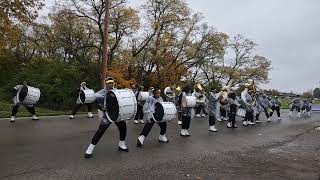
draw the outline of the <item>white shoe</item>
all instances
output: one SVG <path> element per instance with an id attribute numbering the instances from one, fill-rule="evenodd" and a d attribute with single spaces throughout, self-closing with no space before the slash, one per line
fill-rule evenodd
<path id="1" fill-rule="evenodd" d="M 293 112 L 291 111 L 290 110 L 289 116 L 292 116 Z"/>
<path id="2" fill-rule="evenodd" d="M 278 120 L 281 120 L 281 117 L 278 117 Z"/>
<path id="3" fill-rule="evenodd" d="M 230 122 L 227 123 L 227 128 L 231 128 L 232 126 Z"/>
<path id="4" fill-rule="evenodd" d="M 168 143 L 169 141 L 166 137 L 165 135 L 159 135 L 159 142 L 164 143 Z"/>
<path id="5" fill-rule="evenodd" d="M 138 138 L 137 146 L 140 147 L 144 144 L 145 136 L 144 135 L 140 135 Z"/>
<path id="6" fill-rule="evenodd" d="M 195 117 L 201 117 L 201 115 L 200 114 L 196 114 Z"/>
<path id="7" fill-rule="evenodd" d="M 85 158 L 90 158 L 92 155 L 93 151 L 95 147 L 95 145 L 91 144 L 90 144 L 85 153 Z"/>
<path id="8" fill-rule="evenodd" d="M 255 123 L 250 121 L 248 121 L 247 124 L 250 125 L 255 125 Z"/>
<path id="9" fill-rule="evenodd" d="M 88 112 L 88 116 L 89 118 L 93 118 L 93 116 L 92 112 Z"/>
<path id="10" fill-rule="evenodd" d="M 221 118 L 220 118 L 216 120 L 219 122 L 222 122 Z"/>
<path id="11" fill-rule="evenodd" d="M 142 124 L 146 123 L 143 121 L 145 120 L 143 120 L 138 121 Z"/>
<path id="12" fill-rule="evenodd" d="M 74 115 L 70 115 L 69 118 L 70 119 L 74 119 Z"/>
<path id="13" fill-rule="evenodd" d="M 183 136 L 187 136 L 186 133 L 185 129 L 181 129 L 180 135 Z"/>
<path id="14" fill-rule="evenodd" d="M 267 121 L 270 122 L 271 122 L 271 119 L 269 117 Z"/>
<path id="15" fill-rule="evenodd" d="M 119 141 L 118 148 L 119 146 L 119 151 L 123 151 L 128 152 L 128 149 L 126 145 L 125 146 L 125 141 Z"/>
<path id="16" fill-rule="evenodd" d="M 33 115 L 32 118 L 32 120 L 39 120 L 39 118 L 35 115 Z"/>
<path id="17" fill-rule="evenodd" d="M 209 129 L 209 131 L 213 132 L 217 132 L 218 130 L 214 127 L 216 126 L 210 126 Z"/>
<path id="18" fill-rule="evenodd" d="M 249 125 L 247 123 L 247 121 L 243 121 L 243 125 L 245 126 Z"/>
<path id="19" fill-rule="evenodd" d="M 206 117 L 206 115 L 204 114 L 200 115 L 203 117 Z"/>
<path id="20" fill-rule="evenodd" d="M 298 115 L 299 119 L 301 117 L 301 113 L 299 111 Z"/>
<path id="21" fill-rule="evenodd" d="M 15 116 L 11 116 L 10 121 L 11 122 L 15 122 Z"/>
<path id="22" fill-rule="evenodd" d="M 185 130 L 186 135 L 189 136 L 190 136 L 190 135 L 188 131 L 189 130 Z"/>
<path id="23" fill-rule="evenodd" d="M 258 120 L 254 121 L 257 123 L 260 123 L 260 121 Z"/>
<path id="24" fill-rule="evenodd" d="M 138 120 L 134 120 L 134 124 L 138 124 L 140 122 Z"/>
<path id="25" fill-rule="evenodd" d="M 228 118 L 226 117 L 223 118 L 224 121 L 228 121 Z"/>
<path id="26" fill-rule="evenodd" d="M 179 120 L 178 123 L 178 125 L 182 125 L 182 121 Z"/>

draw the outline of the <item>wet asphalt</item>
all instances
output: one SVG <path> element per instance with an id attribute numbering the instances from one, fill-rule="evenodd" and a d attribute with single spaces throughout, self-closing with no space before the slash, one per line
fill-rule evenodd
<path id="1" fill-rule="evenodd" d="M 84 159 L 84 153 L 100 122 L 96 115 L 92 120 L 81 114 L 71 121 L 67 116 L 43 117 L 38 121 L 33 121 L 29 118 L 17 119 L 15 123 L 10 123 L 8 119 L 0 119 L 0 153 L 2 157 L 0 161 L 0 179 L 108 179 L 233 179 L 319 179 L 320 171 L 320 132 L 314 129 L 320 126 L 320 114 L 313 113 L 311 118 L 307 117 L 298 118 L 294 117 L 290 118 L 287 111 L 282 111 L 283 120 L 278 120 L 275 116 L 271 122 L 267 122 L 262 114 L 261 123 L 253 126 L 243 127 L 239 118 L 237 122 L 239 129 L 226 129 L 226 122 L 216 122 L 218 133 L 208 132 L 208 118 L 196 118 L 192 119 L 190 131 L 191 136 L 187 138 L 179 136 L 180 129 L 176 121 L 168 122 L 167 137 L 171 142 L 164 144 L 158 143 L 159 127 L 155 125 L 146 140 L 142 148 L 136 147 L 137 138 L 143 128 L 143 124 L 135 125 L 132 120 L 127 122 L 128 129 L 126 142 L 129 149 L 128 153 L 118 151 L 117 146 L 119 138 L 118 130 L 115 125 L 111 125 L 98 144 L 91 159 Z"/>

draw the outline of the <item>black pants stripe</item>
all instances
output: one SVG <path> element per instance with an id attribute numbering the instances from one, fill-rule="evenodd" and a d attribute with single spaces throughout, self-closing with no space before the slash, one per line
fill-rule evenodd
<path id="1" fill-rule="evenodd" d="M 182 116 L 182 129 L 187 129 L 188 130 L 190 126 L 191 118 L 191 116 Z"/>
<path id="2" fill-rule="evenodd" d="M 137 112 L 135 116 L 135 120 L 139 120 L 137 119 L 143 120 L 143 115 L 144 117 L 143 110 L 143 106 L 139 104 L 137 106 Z"/>
<path id="3" fill-rule="evenodd" d="M 268 108 L 264 108 L 264 111 L 267 118 L 269 118 Z"/>
<path id="4" fill-rule="evenodd" d="M 33 114 L 31 115 L 36 115 L 35 109 L 34 106 L 28 107 L 30 106 L 25 105 L 25 107 L 29 113 Z M 17 113 L 19 108 L 19 105 L 15 105 L 12 107 L 12 111 L 11 116 L 16 116 Z"/>
<path id="5" fill-rule="evenodd" d="M 270 116 L 271 118 L 275 110 L 277 112 L 277 116 L 280 117 L 280 107 L 278 106 L 272 106 L 272 112 L 270 112 Z"/>
<path id="6" fill-rule="evenodd" d="M 302 109 L 298 106 L 294 105 L 292 106 L 290 111 L 292 111 L 296 109 L 299 113 L 301 110 Z"/>
<path id="7" fill-rule="evenodd" d="M 146 123 L 143 129 L 141 134 L 139 135 L 145 135 L 143 136 L 147 137 L 153 126 L 156 122 L 152 119 L 150 120 L 151 122 Z M 158 122 L 160 123 L 156 123 L 159 125 L 160 129 L 160 135 L 164 135 L 166 134 L 167 124 L 166 122 Z"/>
<path id="8" fill-rule="evenodd" d="M 91 142 L 91 144 L 96 145 L 99 141 L 105 132 L 111 124 L 111 122 L 106 122 L 102 121 L 99 126 L 99 128 L 95 134 Z M 115 123 L 118 128 L 120 135 L 120 141 L 124 141 L 126 137 L 127 129 L 126 123 L 125 121 L 121 121 L 119 122 L 115 122 Z"/>
<path id="9" fill-rule="evenodd" d="M 254 117 L 253 111 L 246 111 L 246 112 L 245 116 L 244 121 L 249 121 L 253 122 L 253 118 L 254 120 L 253 115 Z"/>
<path id="10" fill-rule="evenodd" d="M 222 117 L 227 117 L 227 112 L 225 108 L 220 108 L 220 112 Z"/>
<path id="11" fill-rule="evenodd" d="M 259 113 L 255 115 L 256 122 L 257 121 L 259 121 L 260 111 Z"/>
<path id="12" fill-rule="evenodd" d="M 72 115 L 74 115 L 78 112 L 82 105 L 85 105 L 83 104 L 76 104 L 76 105 L 73 110 L 72 113 Z M 87 105 L 88 109 L 88 112 L 92 112 L 92 104 L 91 103 L 89 104 L 84 104 Z"/>
<path id="13" fill-rule="evenodd" d="M 209 126 L 214 126 L 216 121 L 216 116 L 212 115 L 214 116 L 209 116 Z"/>
<path id="14" fill-rule="evenodd" d="M 206 112 L 205 106 L 201 104 L 199 104 L 195 109 L 195 114 L 200 114 L 202 110 L 203 115 L 204 114 L 208 114 Z"/>
<path id="15" fill-rule="evenodd" d="M 232 124 L 232 126 L 235 126 L 236 112 L 233 113 L 231 112 L 230 111 L 229 118 L 228 122 Z"/>

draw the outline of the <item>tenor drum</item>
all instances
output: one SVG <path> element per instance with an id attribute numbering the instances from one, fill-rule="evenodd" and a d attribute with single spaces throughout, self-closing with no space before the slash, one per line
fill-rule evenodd
<path id="1" fill-rule="evenodd" d="M 92 103 L 96 100 L 95 96 L 95 92 L 91 89 L 86 89 L 88 90 L 81 90 L 79 96 L 79 100 L 81 104 L 87 104 Z"/>
<path id="2" fill-rule="evenodd" d="M 196 107 L 197 103 L 197 98 L 194 96 L 183 96 L 182 99 L 182 106 L 184 107 L 188 107 L 192 108 Z"/>
<path id="3" fill-rule="evenodd" d="M 106 116 L 110 121 L 114 122 L 125 121 L 130 119 L 133 118 L 136 113 L 137 109 L 137 102 L 134 94 L 132 90 L 128 89 L 113 89 L 115 90 L 108 91 L 106 95 L 106 107 L 107 111 L 106 112 Z"/>
<path id="4" fill-rule="evenodd" d="M 174 119 L 175 119 L 177 111 L 176 106 L 171 102 L 159 102 L 155 103 L 155 113 L 153 114 L 154 118 L 155 121 L 160 122 L 165 122 L 170 121 Z"/>
<path id="5" fill-rule="evenodd" d="M 30 105 L 34 105 L 39 101 L 40 97 L 41 94 L 40 89 L 28 86 L 23 86 L 18 92 L 16 98 L 17 98 L 17 102 L 23 104 Z"/>
<path id="6" fill-rule="evenodd" d="M 241 117 L 245 117 L 246 111 L 245 109 L 239 108 L 237 112 L 237 116 Z"/>
<path id="7" fill-rule="evenodd" d="M 145 102 L 149 96 L 150 95 L 149 92 L 145 92 L 141 91 L 138 96 L 138 101 L 140 101 Z"/>

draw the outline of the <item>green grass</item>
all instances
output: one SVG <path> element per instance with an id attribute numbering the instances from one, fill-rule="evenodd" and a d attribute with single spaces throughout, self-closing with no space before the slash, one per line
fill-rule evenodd
<path id="1" fill-rule="evenodd" d="M 57 111 L 51 110 L 47 108 L 40 107 L 36 107 L 36 111 L 38 116 L 49 116 L 64 115 L 70 113 L 70 111 Z M 12 103 L 4 102 L 0 102 L 0 117 L 2 118 L 6 118 L 11 116 Z M 27 111 L 23 105 L 21 105 L 17 114 L 17 117 L 29 117 L 31 116 L 29 112 Z"/>
<path id="2" fill-rule="evenodd" d="M 281 98 L 281 104 L 282 104 L 281 108 L 284 109 L 290 109 L 291 105 L 288 105 L 288 103 L 292 100 L 289 98 Z"/>
<path id="3" fill-rule="evenodd" d="M 314 99 L 314 104 L 320 104 L 320 99 Z"/>

